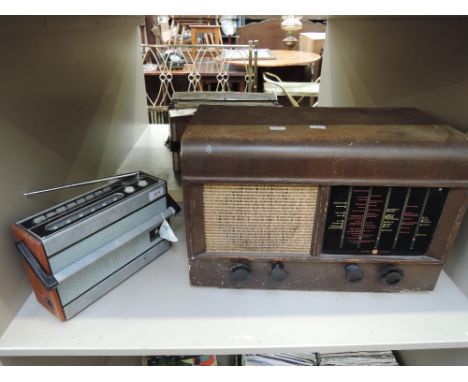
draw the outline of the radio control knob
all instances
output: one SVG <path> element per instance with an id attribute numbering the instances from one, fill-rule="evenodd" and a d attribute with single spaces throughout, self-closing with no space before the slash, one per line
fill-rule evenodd
<path id="1" fill-rule="evenodd" d="M 64 206 L 62 206 L 56 209 L 56 213 L 60 214 L 61 213 L 65 212 L 67 208 Z"/>
<path id="2" fill-rule="evenodd" d="M 138 186 L 139 187 L 146 187 L 148 185 L 148 181 L 144 180 L 140 180 L 140 182 L 139 180 L 137 184 Z"/>
<path id="3" fill-rule="evenodd" d="M 243 282 L 248 280 L 252 272 L 251 268 L 248 264 L 244 263 L 236 263 L 231 267 L 231 271 L 230 275 L 232 280 L 236 282 Z"/>
<path id="4" fill-rule="evenodd" d="M 133 193 L 135 190 L 136 189 L 132 186 L 128 186 L 124 188 L 124 192 L 128 194 Z"/>
<path id="5" fill-rule="evenodd" d="M 33 219 L 33 224 L 38 224 L 44 222 L 46 219 L 47 218 L 43 215 L 41 215 Z"/>
<path id="6" fill-rule="evenodd" d="M 289 274 L 285 271 L 284 266 L 282 263 L 275 263 L 272 267 L 272 269 L 270 273 L 270 277 L 274 280 L 278 282 L 280 282 L 286 279 L 288 275 Z"/>
<path id="7" fill-rule="evenodd" d="M 380 274 L 380 278 L 381 282 L 385 285 L 390 286 L 398 284 L 401 280 L 403 278 L 404 274 L 402 270 L 394 266 L 387 266 L 382 269 L 382 270 Z"/>
<path id="8" fill-rule="evenodd" d="M 360 282 L 363 278 L 364 275 L 363 272 L 359 266 L 355 264 L 349 264 L 345 266 L 345 277 L 349 282 L 354 283 Z"/>

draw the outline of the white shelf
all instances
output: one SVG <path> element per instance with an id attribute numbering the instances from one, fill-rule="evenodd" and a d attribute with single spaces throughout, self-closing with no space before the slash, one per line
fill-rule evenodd
<path id="1" fill-rule="evenodd" d="M 354 293 L 221 289 L 190 286 L 182 216 L 173 220 L 180 240 L 173 248 L 68 322 L 60 322 L 35 301 L 35 296 L 30 296 L 0 340 L 0 356 L 48 356 L 194 354 L 230 354 L 252 352 L 303 351 L 317 351 L 390 350 L 468 347 L 468 300 L 446 274 L 442 273 L 434 292 L 376 293 Z"/>

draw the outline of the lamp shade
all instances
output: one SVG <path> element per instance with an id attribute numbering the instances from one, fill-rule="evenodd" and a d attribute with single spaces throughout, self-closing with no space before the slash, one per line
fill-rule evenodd
<path id="1" fill-rule="evenodd" d="M 238 16 L 221 16 L 220 19 L 221 28 L 225 36 L 232 36 L 235 34 L 237 26 L 236 20 Z"/>
<path id="2" fill-rule="evenodd" d="M 282 30 L 290 32 L 297 31 L 301 30 L 303 26 L 301 20 L 300 22 L 301 17 L 291 15 L 289 16 L 283 16 L 283 20 L 281 24 L 281 26 Z"/>

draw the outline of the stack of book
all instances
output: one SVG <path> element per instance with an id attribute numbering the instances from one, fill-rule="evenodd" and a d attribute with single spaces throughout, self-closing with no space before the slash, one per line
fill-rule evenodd
<path id="1" fill-rule="evenodd" d="M 368 352 L 354 352 L 332 353 L 299 353 L 251 354 L 243 356 L 243 360 L 242 364 L 245 366 L 397 366 L 399 365 L 392 351 L 372 351 Z"/>
<path id="2" fill-rule="evenodd" d="M 294 354 L 286 353 L 278 353 L 276 354 L 255 354 L 245 355 L 243 359 L 243 365 L 246 366 L 317 366 L 317 353 L 298 353 Z"/>
<path id="3" fill-rule="evenodd" d="M 369 352 L 355 352 L 333 353 L 318 353 L 318 365 L 321 366 L 398 366 L 398 363 L 392 351 L 371 351 Z"/>

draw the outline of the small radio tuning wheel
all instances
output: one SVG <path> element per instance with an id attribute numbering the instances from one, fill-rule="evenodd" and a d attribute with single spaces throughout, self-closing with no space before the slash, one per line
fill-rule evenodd
<path id="1" fill-rule="evenodd" d="M 347 264 L 345 268 L 345 277 L 349 282 L 354 283 L 360 282 L 363 278 L 364 276 L 363 272 L 360 267 L 356 264 Z"/>
<path id="2" fill-rule="evenodd" d="M 387 266 L 382 269 L 382 270 L 380 274 L 380 279 L 383 284 L 387 286 L 392 286 L 398 284 L 402 279 L 404 275 L 403 271 L 400 269 L 394 266 Z"/>
<path id="3" fill-rule="evenodd" d="M 280 282 L 286 279 L 288 275 L 289 274 L 285 271 L 284 266 L 282 263 L 275 263 L 272 267 L 270 274 L 271 279 L 275 281 Z"/>
<path id="4" fill-rule="evenodd" d="M 248 280 L 249 279 L 252 272 L 251 268 L 248 264 L 244 263 L 235 263 L 231 268 L 230 276 L 233 281 L 238 282 L 244 282 Z"/>

